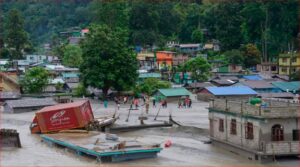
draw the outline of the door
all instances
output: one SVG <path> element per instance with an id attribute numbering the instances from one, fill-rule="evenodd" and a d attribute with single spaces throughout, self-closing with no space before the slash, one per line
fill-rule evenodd
<path id="1" fill-rule="evenodd" d="M 272 141 L 283 141 L 284 139 L 284 131 L 283 126 L 282 126 L 278 124 L 276 126 L 275 124 L 272 128 Z"/>

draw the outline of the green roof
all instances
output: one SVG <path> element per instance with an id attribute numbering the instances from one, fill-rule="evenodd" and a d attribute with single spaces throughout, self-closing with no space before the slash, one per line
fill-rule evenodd
<path id="1" fill-rule="evenodd" d="M 141 73 L 140 75 L 139 73 L 139 78 L 161 78 L 161 74 L 159 73 Z"/>
<path id="2" fill-rule="evenodd" d="M 300 81 L 295 81 L 291 82 L 272 82 L 272 84 L 276 87 L 277 87 L 282 90 L 285 91 L 289 90 L 289 91 L 293 92 L 294 91 L 298 92 L 300 88 Z"/>
<path id="3" fill-rule="evenodd" d="M 78 78 L 79 76 L 79 74 L 77 73 L 62 73 L 63 78 Z"/>
<path id="4" fill-rule="evenodd" d="M 188 96 L 192 94 L 186 89 L 184 88 L 170 88 L 168 89 L 158 89 L 158 93 L 159 92 L 163 95 L 167 97 L 178 96 Z"/>

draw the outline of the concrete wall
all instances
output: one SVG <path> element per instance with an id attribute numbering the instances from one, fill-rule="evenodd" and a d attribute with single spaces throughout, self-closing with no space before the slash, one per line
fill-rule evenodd
<path id="1" fill-rule="evenodd" d="M 209 130 L 212 132 L 211 135 L 212 137 L 221 141 L 228 142 L 244 147 L 259 151 L 260 130 L 260 121 L 258 120 L 250 119 L 246 119 L 229 115 L 218 113 L 210 112 L 209 116 L 211 121 L 213 121 L 213 130 Z M 253 123 L 253 132 L 254 138 L 252 139 L 246 139 L 245 136 L 245 124 L 248 122 Z M 230 134 L 231 123 L 231 119 L 236 119 L 236 125 L 237 133 L 236 135 Z M 220 118 L 224 120 L 224 132 L 220 132 L 219 129 L 219 120 Z"/>
<path id="2" fill-rule="evenodd" d="M 292 141 L 293 139 L 293 130 L 299 129 L 298 123 L 298 119 L 296 118 L 288 118 L 284 119 L 269 119 L 261 123 L 262 135 L 262 140 L 266 142 L 268 142 L 272 141 L 271 136 L 271 130 L 274 125 L 279 124 L 283 126 L 284 134 L 284 141 Z"/>

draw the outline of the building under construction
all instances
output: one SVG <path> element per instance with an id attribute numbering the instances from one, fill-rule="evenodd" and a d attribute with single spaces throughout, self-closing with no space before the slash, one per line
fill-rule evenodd
<path id="1" fill-rule="evenodd" d="M 270 99 L 264 99 L 258 104 L 254 104 L 247 101 L 231 101 L 224 99 L 215 99 L 210 102 L 209 110 L 210 130 L 210 137 L 213 144 L 225 148 L 234 153 L 245 156 L 249 159 L 264 162 L 274 160 L 279 156 L 297 156 L 300 154 L 299 133 L 299 115 L 300 110 L 299 103 L 288 101 L 281 101 Z"/>

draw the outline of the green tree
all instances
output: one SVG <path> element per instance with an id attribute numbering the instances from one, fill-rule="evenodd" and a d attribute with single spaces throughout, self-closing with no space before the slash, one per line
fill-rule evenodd
<path id="1" fill-rule="evenodd" d="M 79 46 L 71 45 L 67 45 L 64 49 L 63 53 L 63 57 L 62 61 L 64 65 L 71 67 L 79 67 L 82 62 L 82 51 L 80 47 Z"/>
<path id="2" fill-rule="evenodd" d="M 21 85 L 23 89 L 24 92 L 29 93 L 41 93 L 45 87 L 49 82 L 49 75 L 47 71 L 43 68 L 39 67 L 35 67 L 33 68 L 32 68 L 27 71 L 26 72 L 23 80 L 21 80 Z"/>
<path id="3" fill-rule="evenodd" d="M 292 73 L 290 77 L 291 77 L 290 80 L 291 81 L 299 81 L 300 79 L 300 70 L 297 71 L 293 73 Z"/>
<path id="4" fill-rule="evenodd" d="M 223 50 L 227 50 L 239 48 L 241 46 L 239 45 L 243 43 L 243 38 L 240 26 L 241 26 L 242 22 L 242 18 L 240 15 L 240 11 L 242 6 L 241 3 L 235 2 L 228 3 L 226 2 L 220 2 L 217 6 L 215 11 L 212 11 L 215 13 L 211 13 L 209 14 L 214 14 L 216 19 L 215 22 L 215 34 L 217 39 L 220 40 L 221 44 L 221 49 Z"/>
<path id="5" fill-rule="evenodd" d="M 137 1 L 132 4 L 132 9 L 130 10 L 129 17 L 130 39 L 131 43 L 135 45 L 139 45 L 144 46 L 150 45 L 151 46 L 158 41 L 159 33 L 158 28 L 159 18 L 159 14 L 157 9 L 153 3 L 149 3 L 142 1 Z"/>
<path id="6" fill-rule="evenodd" d="M 211 67 L 209 63 L 204 59 L 201 57 L 198 57 L 191 59 L 185 63 L 184 63 L 183 67 L 182 67 L 184 71 L 190 72 L 192 73 L 191 77 L 193 80 L 202 81 L 207 81 L 207 80 L 210 75 L 210 71 Z"/>
<path id="7" fill-rule="evenodd" d="M 129 14 L 128 2 L 121 0 L 116 0 L 109 2 L 105 0 L 94 0 L 91 4 L 90 2 L 89 8 L 90 8 L 92 13 L 94 13 L 92 17 L 92 21 L 99 24 L 105 24 L 112 28 L 117 27 L 121 27 L 126 29 L 128 28 Z"/>
<path id="8" fill-rule="evenodd" d="M 171 87 L 171 83 L 167 81 L 157 80 L 159 79 L 153 78 L 148 78 L 144 80 L 141 84 L 137 85 L 136 90 L 136 92 L 140 93 L 144 93 L 148 95 L 149 96 L 154 94 L 158 89 L 169 88 Z"/>
<path id="9" fill-rule="evenodd" d="M 29 43 L 27 33 L 24 29 L 24 20 L 21 14 L 18 10 L 14 9 L 10 10 L 6 24 L 6 31 L 7 29 L 6 39 L 5 41 L 10 49 L 12 59 L 17 59 L 22 58 L 23 54 L 22 52 L 24 48 L 25 50 L 26 44 L 28 44 Z"/>
<path id="10" fill-rule="evenodd" d="M 111 29 L 105 25 L 92 25 L 90 28 L 90 32 L 83 41 L 81 46 L 83 54 L 83 62 L 80 68 L 81 74 L 82 79 L 85 86 L 91 86 L 97 88 L 102 89 L 104 95 L 107 95 L 107 93 L 110 88 L 114 88 L 118 91 L 128 89 L 134 85 L 137 79 L 137 70 L 138 68 L 137 63 L 136 56 L 133 52 L 133 50 L 128 47 L 127 40 L 127 32 L 119 28 Z"/>
<path id="11" fill-rule="evenodd" d="M 241 49 L 240 49 L 244 57 L 244 64 L 246 68 L 247 66 L 247 68 L 255 66 L 261 62 L 261 54 L 258 48 L 253 44 L 248 44 L 246 45 L 241 47 Z"/>
<path id="12" fill-rule="evenodd" d="M 75 89 L 73 93 L 74 96 L 80 97 L 85 96 L 89 96 L 89 93 L 85 87 L 82 83 L 79 83 L 79 84 Z"/>
<path id="13" fill-rule="evenodd" d="M 234 50 L 226 51 L 224 54 L 228 60 L 229 65 L 230 64 L 239 65 L 243 65 L 244 63 L 244 58 L 241 52 L 242 51 L 240 51 L 236 49 L 232 49 Z"/>
<path id="14" fill-rule="evenodd" d="M 192 41 L 196 43 L 200 43 L 204 41 L 203 40 L 204 37 L 202 32 L 201 29 L 195 29 L 192 34 Z"/>

